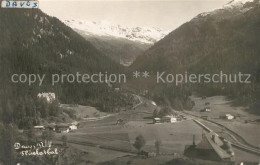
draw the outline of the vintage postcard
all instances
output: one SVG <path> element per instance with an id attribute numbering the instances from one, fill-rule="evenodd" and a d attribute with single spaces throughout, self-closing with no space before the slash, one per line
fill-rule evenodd
<path id="1" fill-rule="evenodd" d="M 260 160 L 260 0 L 28 0 L 0 0 L 0 165 L 260 165 Z"/>

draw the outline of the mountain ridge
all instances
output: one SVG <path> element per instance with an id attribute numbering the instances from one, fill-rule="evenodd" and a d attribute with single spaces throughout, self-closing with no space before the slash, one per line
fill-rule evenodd
<path id="1" fill-rule="evenodd" d="M 63 20 L 64 23 L 82 36 L 88 41 L 92 43 L 96 48 L 104 54 L 109 57 L 116 62 L 126 67 L 130 66 L 137 57 L 142 54 L 156 42 L 165 36 L 170 31 L 166 31 L 156 28 L 149 28 L 133 27 L 131 28 L 118 25 L 114 25 L 110 23 L 105 21 L 97 22 L 93 22 L 82 20 Z"/>
<path id="2" fill-rule="evenodd" d="M 200 14 L 178 28 L 156 43 L 141 56 L 138 57 L 131 67 L 133 71 L 138 70 L 146 70 L 154 73 L 162 71 L 166 71 L 172 73 L 182 73 L 186 72 L 193 73 L 206 73 L 213 74 L 220 71 L 233 74 L 234 73 L 242 72 L 252 74 L 252 84 L 186 84 L 190 90 L 194 90 L 206 95 L 218 95 L 222 94 L 230 96 L 238 100 L 238 103 L 252 106 L 257 102 L 256 100 L 260 98 L 258 93 L 260 85 L 257 76 L 260 70 L 259 51 L 260 53 L 259 46 L 260 41 L 258 36 L 260 36 L 259 32 L 260 22 L 260 7 L 259 0 L 256 0 L 252 2 L 247 2 L 241 7 L 218 9 L 208 13 L 209 14 Z M 152 92 L 154 84 L 149 87 Z M 157 93 L 161 93 L 159 90 Z"/>
<path id="3" fill-rule="evenodd" d="M 138 42 L 146 44 L 153 44 L 161 39 L 169 33 L 171 31 L 157 28 L 139 27 L 127 27 L 119 25 L 115 25 L 109 22 L 105 21 L 96 22 L 92 21 L 78 20 L 62 20 L 64 23 L 74 29 L 82 31 L 87 35 L 94 36 L 108 36 L 116 38 L 121 38 L 136 42 Z"/>

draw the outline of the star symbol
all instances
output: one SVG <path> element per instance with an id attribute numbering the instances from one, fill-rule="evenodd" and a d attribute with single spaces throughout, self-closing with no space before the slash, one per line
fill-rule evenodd
<path id="1" fill-rule="evenodd" d="M 134 72 L 133 73 L 133 77 L 136 78 L 140 77 L 140 72 L 136 71 Z"/>
<path id="2" fill-rule="evenodd" d="M 142 72 L 142 77 L 146 78 L 149 77 L 149 72 L 145 71 L 146 72 Z"/>

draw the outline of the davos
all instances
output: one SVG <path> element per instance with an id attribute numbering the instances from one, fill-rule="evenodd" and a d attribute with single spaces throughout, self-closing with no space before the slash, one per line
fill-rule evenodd
<path id="1" fill-rule="evenodd" d="M 2 1 L 2 8 L 38 8 L 39 4 L 39 2 L 37 1 Z"/>

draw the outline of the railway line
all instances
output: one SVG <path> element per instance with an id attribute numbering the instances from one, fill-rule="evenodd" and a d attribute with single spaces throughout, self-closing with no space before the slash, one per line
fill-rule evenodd
<path id="1" fill-rule="evenodd" d="M 225 131 L 233 140 L 232 143 L 230 140 L 231 145 L 236 148 L 247 152 L 252 153 L 256 155 L 260 156 L 260 149 L 257 147 L 250 144 L 242 137 L 233 131 L 229 129 L 223 125 L 220 124 L 210 120 L 206 120 L 198 116 L 194 115 L 184 112 L 174 111 L 182 115 L 191 119 L 192 120 L 197 124 L 201 126 L 202 128 L 208 132 L 215 132 L 212 130 L 204 124 L 199 121 L 200 120 L 202 120 L 210 123 L 213 124 L 221 129 L 224 129 Z M 215 134 L 219 136 L 216 132 Z M 229 140 L 224 139 L 227 141 Z"/>

